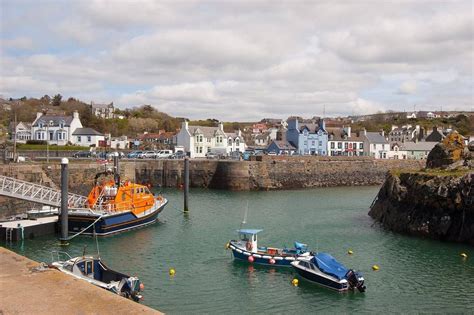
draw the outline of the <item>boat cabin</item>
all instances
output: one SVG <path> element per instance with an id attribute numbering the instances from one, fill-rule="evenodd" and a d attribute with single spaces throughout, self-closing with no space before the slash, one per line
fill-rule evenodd
<path id="1" fill-rule="evenodd" d="M 260 229 L 239 229 L 241 230 L 237 230 L 239 237 L 239 242 L 245 244 L 246 249 L 251 252 L 255 252 L 255 254 L 258 250 L 257 243 L 257 234 L 262 231 L 264 230 Z"/>

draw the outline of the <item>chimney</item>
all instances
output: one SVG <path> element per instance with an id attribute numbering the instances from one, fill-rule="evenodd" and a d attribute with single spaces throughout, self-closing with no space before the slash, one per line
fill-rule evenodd
<path id="1" fill-rule="evenodd" d="M 41 112 L 37 112 L 36 115 L 36 119 L 39 119 L 43 114 Z"/>
<path id="2" fill-rule="evenodd" d="M 391 128 L 392 132 L 393 130 L 398 128 L 398 126 L 394 125 L 393 124 Z"/>
<path id="3" fill-rule="evenodd" d="M 351 126 L 346 126 L 348 127 L 343 127 L 343 130 L 345 130 L 347 134 L 347 137 L 351 137 Z"/>
<path id="4" fill-rule="evenodd" d="M 324 119 L 325 118 L 321 119 L 321 128 L 324 130 L 326 130 L 326 124 Z"/>
<path id="5" fill-rule="evenodd" d="M 382 137 L 385 137 L 385 134 L 383 129 L 381 129 L 380 134 Z"/>
<path id="6" fill-rule="evenodd" d="M 184 130 L 188 130 L 188 121 L 186 120 L 182 122 L 182 129 Z"/>
<path id="7" fill-rule="evenodd" d="M 79 115 L 78 111 L 74 111 L 73 114 L 73 118 L 75 119 L 79 119 Z"/>
<path id="8" fill-rule="evenodd" d="M 223 124 L 224 123 L 220 122 L 218 124 L 218 128 L 222 131 L 224 131 Z"/>
<path id="9" fill-rule="evenodd" d="M 367 136 L 367 131 L 364 127 L 362 131 L 364 136 Z"/>

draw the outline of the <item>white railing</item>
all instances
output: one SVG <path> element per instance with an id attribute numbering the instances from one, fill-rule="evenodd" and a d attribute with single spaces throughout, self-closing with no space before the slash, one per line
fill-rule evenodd
<path id="1" fill-rule="evenodd" d="M 21 180 L 0 175 L 0 195 L 29 201 L 37 203 L 56 207 L 60 207 L 61 201 L 61 194 L 60 190 Z M 87 197 L 70 193 L 68 195 L 68 203 L 69 207 L 84 207 Z"/>

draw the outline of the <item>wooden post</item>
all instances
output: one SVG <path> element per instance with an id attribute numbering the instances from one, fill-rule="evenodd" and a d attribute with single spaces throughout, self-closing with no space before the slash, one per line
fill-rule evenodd
<path id="1" fill-rule="evenodd" d="M 189 209 L 188 204 L 189 184 L 189 158 L 187 157 L 185 157 L 184 162 L 184 210 L 186 213 Z"/>

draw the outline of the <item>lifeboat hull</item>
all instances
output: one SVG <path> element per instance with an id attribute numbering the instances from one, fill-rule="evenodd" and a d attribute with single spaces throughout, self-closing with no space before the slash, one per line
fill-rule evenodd
<path id="1" fill-rule="evenodd" d="M 158 218 L 158 216 L 163 210 L 167 203 L 165 202 L 148 213 L 138 217 L 131 211 L 123 211 L 115 213 L 110 213 L 104 214 L 80 211 L 74 211 L 69 212 L 68 218 L 69 234 L 75 234 L 84 231 L 80 234 L 91 235 L 105 236 L 147 226 L 156 222 Z"/>

